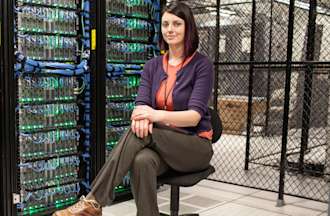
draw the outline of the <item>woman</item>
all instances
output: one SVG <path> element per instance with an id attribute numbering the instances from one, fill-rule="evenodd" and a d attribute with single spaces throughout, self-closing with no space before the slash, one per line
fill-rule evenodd
<path id="1" fill-rule="evenodd" d="M 109 205 L 114 198 L 114 188 L 119 185 L 126 173 L 130 170 L 133 195 L 136 203 L 138 216 L 158 216 L 159 212 L 157 204 L 157 176 L 164 174 L 169 168 L 183 172 L 189 172 L 201 170 L 207 167 L 213 154 L 211 143 L 212 131 L 207 105 L 212 91 L 213 81 L 213 67 L 209 60 L 197 51 L 199 39 L 192 11 L 185 3 L 175 2 L 164 8 L 162 13 L 160 47 L 167 51 L 165 55 L 153 58 L 146 63 L 141 78 L 141 82 L 136 100 L 136 106 L 131 117 L 131 128 L 121 138 L 115 148 L 111 151 L 111 156 L 100 171 L 93 183 L 90 193 L 74 205 L 64 210 L 57 212 L 53 215 L 60 216 L 83 215 L 102 215 L 101 207 Z"/>

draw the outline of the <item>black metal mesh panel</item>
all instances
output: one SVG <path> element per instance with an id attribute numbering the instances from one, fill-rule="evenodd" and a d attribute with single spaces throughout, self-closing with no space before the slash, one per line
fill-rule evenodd
<path id="1" fill-rule="evenodd" d="M 313 86 L 308 86 L 306 87 L 312 91 L 310 99 L 311 101 L 310 108 L 311 112 L 308 118 L 306 111 L 303 107 L 304 81 L 302 76 L 299 80 L 296 91 L 297 97 L 297 105 L 292 109 L 292 113 L 296 113 L 296 118 L 294 118 L 289 130 L 288 144 L 291 148 L 287 150 L 287 180 L 285 184 L 285 192 L 289 194 L 297 195 L 323 201 L 327 200 L 328 195 L 328 187 L 326 184 L 326 175 L 325 177 L 326 161 L 328 160 L 326 152 L 327 145 L 326 136 L 326 132 L 328 109 L 329 87 L 328 74 L 316 69 L 313 76 Z M 305 152 L 302 148 L 303 143 L 302 139 L 304 132 L 302 123 L 307 121 L 309 117 L 308 140 Z M 301 152 L 304 152 L 304 157 L 302 161 L 299 160 Z M 300 74 L 305 74 L 302 70 Z M 302 166 L 301 170 L 298 169 Z"/>
<path id="2" fill-rule="evenodd" d="M 266 166 L 273 166 L 277 167 L 279 166 L 281 151 L 282 124 L 283 114 L 284 90 L 279 88 L 280 87 L 279 83 L 284 83 L 285 77 L 285 70 L 282 68 L 271 67 L 275 65 L 270 65 L 268 69 L 267 67 L 255 70 L 255 74 L 262 74 L 262 79 L 254 85 L 254 91 L 264 92 L 252 102 L 252 112 L 251 131 L 252 135 L 251 140 L 250 159 L 251 163 L 254 163 Z M 266 83 L 266 88 L 260 88 L 259 83 Z"/>
<path id="3" fill-rule="evenodd" d="M 296 6 L 295 8 L 294 15 L 294 23 L 293 44 L 293 52 L 292 61 L 302 61 L 306 59 L 307 40 L 308 20 L 308 9 L 303 9 L 300 7 Z"/>
<path id="4" fill-rule="evenodd" d="M 247 108 L 248 83 L 249 71 L 249 67 L 246 65 L 221 65 L 219 71 L 219 82 L 221 85 L 218 90 L 219 95 L 218 100 L 218 108 L 223 124 L 224 134 L 237 134 L 241 135 L 245 130 L 246 126 Z M 233 88 L 233 86 L 240 86 L 240 88 Z M 225 143 L 222 139 L 221 143 Z"/>
<path id="5" fill-rule="evenodd" d="M 329 61 L 330 50 L 326 48 L 330 42 L 330 2 L 326 0 L 319 1 L 319 5 L 323 10 L 321 15 L 317 15 L 316 20 L 318 31 L 323 32 L 318 34 L 321 41 L 322 42 L 318 44 L 319 48 L 315 47 L 316 51 L 315 60 L 322 61 Z M 325 150 L 324 172 L 326 181 L 329 182 L 330 178 L 329 176 L 330 174 L 330 119 L 330 83 L 329 81 L 330 77 L 329 70 L 326 70 L 327 74 L 323 75 L 323 80 L 326 76 L 328 80 L 328 90 L 327 92 L 323 90 L 323 93 L 327 99 L 328 104 L 325 104 L 325 108 L 323 112 L 329 114 L 325 118 L 327 122 L 326 132 L 326 136 L 324 138 L 326 139 Z"/>
<path id="6" fill-rule="evenodd" d="M 274 191 L 279 191 L 279 172 L 281 157 L 285 91 L 285 82 L 287 70 L 287 64 L 289 21 L 289 0 L 255 0 L 255 14 L 253 14 L 253 0 L 221 0 L 217 9 L 216 0 L 199 2 L 194 0 L 188 0 L 187 3 L 192 7 L 199 31 L 200 39 L 199 51 L 210 57 L 215 63 L 215 68 L 218 75 L 218 109 L 223 122 L 224 130 L 220 141 L 213 146 L 215 153 L 211 162 L 217 170 L 209 179 Z M 316 200 L 326 201 L 329 190 L 326 183 L 330 180 L 330 135 L 329 128 L 330 120 L 330 103 L 329 99 L 330 85 L 329 79 L 330 41 L 330 3 L 326 0 L 317 0 L 317 12 L 314 39 L 314 56 L 311 60 L 311 48 L 308 44 L 310 0 L 295 0 L 292 51 L 292 57 L 289 106 L 287 146 L 285 167 L 286 171 L 284 193 Z M 248 116 L 248 101 L 251 94 L 251 117 Z M 220 16 L 218 33 L 216 17 L 218 11 Z M 250 131 L 246 130 L 250 125 Z M 219 55 L 217 60 L 217 50 Z M 323 63 L 310 62 L 314 61 Z"/>
<path id="7" fill-rule="evenodd" d="M 270 60 L 273 61 L 286 61 L 287 55 L 287 50 L 288 28 L 288 16 L 289 10 L 288 5 L 279 3 L 274 1 L 268 1 L 272 6 L 270 13 L 272 13 L 271 16 L 271 25 L 272 25 L 270 30 L 271 32 L 270 36 L 271 44 L 271 51 Z"/>
<path id="8" fill-rule="evenodd" d="M 221 2 L 220 9 L 235 11 L 235 13 L 227 18 L 220 19 L 220 33 L 222 36 L 220 39 L 220 62 L 223 62 L 220 67 L 219 74 L 219 90 L 218 107 L 224 126 L 224 133 L 219 143 L 215 144 L 215 155 L 213 159 L 217 171 L 211 178 L 217 179 L 226 182 L 275 191 L 278 186 L 278 171 L 269 166 L 265 166 L 265 161 L 258 161 L 259 158 L 272 153 L 264 144 L 265 139 L 259 135 L 266 132 L 265 126 L 266 120 L 265 115 L 267 102 L 266 97 L 273 88 L 272 83 L 266 81 L 276 79 L 276 73 L 269 71 L 268 66 L 264 66 L 251 64 L 242 64 L 240 63 L 250 61 L 251 49 L 252 25 L 252 3 L 250 2 L 233 4 L 229 1 L 226 3 Z M 270 11 L 274 5 L 257 1 L 256 6 L 254 41 L 255 45 L 254 53 L 253 53 L 255 61 L 268 61 L 271 56 L 271 43 L 270 36 L 273 32 L 271 31 L 274 25 Z M 253 70 L 253 79 L 254 87 L 252 91 L 253 96 L 252 101 L 252 121 L 251 132 L 255 135 L 250 139 L 250 163 L 246 164 L 249 160 L 246 156 L 246 144 L 247 140 L 246 133 L 248 110 L 249 80 L 251 70 Z M 273 146 L 272 140 L 268 140 L 269 146 Z M 245 165 L 249 165 L 248 170 L 245 170 Z M 278 152 L 278 148 L 274 151 Z"/>
<path id="9" fill-rule="evenodd" d="M 203 19 L 203 16 L 205 17 L 205 15 L 201 15 L 200 15 L 196 21 L 197 21 L 197 25 L 200 25 L 199 29 L 199 33 L 200 41 L 199 48 L 198 50 L 205 55 L 206 55 L 212 60 L 216 59 L 215 58 L 215 54 L 216 50 L 214 44 L 215 42 L 216 44 L 216 32 L 215 27 L 211 26 L 203 26 L 200 19 Z"/>
<path id="10" fill-rule="evenodd" d="M 299 68 L 293 71 L 291 80 L 289 125 L 288 148 L 286 153 L 287 159 L 285 189 L 285 193 L 296 195 L 322 201 L 327 201 L 329 190 L 327 183 L 327 168 L 326 164 L 328 159 L 326 154 L 327 148 L 326 132 L 329 103 L 329 69 L 318 69 L 319 65 L 311 65 L 307 63 L 295 65 Z M 308 50 L 308 36 L 309 4 L 307 3 L 296 1 L 293 49 L 293 61 L 309 61 L 307 55 L 313 50 Z M 327 41 L 328 39 L 329 29 L 327 22 L 329 18 L 329 5 L 323 4 L 317 0 L 318 4 L 314 38 L 314 54 L 313 59 L 316 61 L 329 61 L 329 53 Z M 307 74 L 314 74 L 310 76 Z"/>
<path id="11" fill-rule="evenodd" d="M 321 0 L 323 1 L 318 1 L 318 5 L 319 9 L 318 12 L 316 19 L 316 27 L 317 35 L 315 47 L 315 55 L 314 59 L 317 61 L 329 61 L 330 49 L 327 48 L 330 43 L 330 2 L 327 0 Z"/>
<path id="12" fill-rule="evenodd" d="M 251 17 L 252 3 L 234 4 L 230 1 L 226 2 L 221 1 L 220 10 L 220 39 L 219 43 L 220 51 L 220 62 L 236 62 L 247 61 L 249 60 L 251 45 Z"/>

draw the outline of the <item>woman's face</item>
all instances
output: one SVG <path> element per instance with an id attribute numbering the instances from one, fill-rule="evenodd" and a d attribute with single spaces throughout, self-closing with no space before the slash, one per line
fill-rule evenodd
<path id="1" fill-rule="evenodd" d="M 169 46 L 174 45 L 182 45 L 184 44 L 185 30 L 185 24 L 184 20 L 175 15 L 171 14 L 172 13 L 165 12 L 162 17 L 161 26 L 162 35 L 165 41 Z"/>

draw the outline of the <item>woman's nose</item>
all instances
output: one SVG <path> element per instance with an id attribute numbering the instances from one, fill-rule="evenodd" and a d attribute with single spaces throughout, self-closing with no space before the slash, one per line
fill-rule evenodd
<path id="1" fill-rule="evenodd" d="M 168 31 L 171 32 L 173 31 L 173 27 L 170 23 L 168 26 Z"/>

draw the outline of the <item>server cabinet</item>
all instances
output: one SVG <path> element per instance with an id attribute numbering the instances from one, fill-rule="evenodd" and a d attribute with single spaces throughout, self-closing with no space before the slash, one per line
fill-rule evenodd
<path id="1" fill-rule="evenodd" d="M 105 130 L 106 160 L 111 156 L 111 151 L 125 131 L 129 129 L 130 125 L 130 117 L 134 107 L 134 101 L 137 94 L 140 79 L 140 75 L 143 70 L 144 62 L 160 54 L 157 45 L 159 36 L 160 8 L 160 0 L 138 0 L 134 1 L 122 0 L 106 0 L 106 21 L 105 25 L 106 31 L 106 63 L 105 86 L 105 120 L 106 118 Z M 126 193 L 130 193 L 130 174 L 128 173 L 124 178 L 121 185 L 117 186 L 115 193 L 119 196 Z"/>
<path id="2" fill-rule="evenodd" d="M 3 186 L 5 193 L 5 211 L 3 215 L 48 215 L 75 202 L 81 194 L 89 190 L 90 180 L 90 148 L 91 144 L 90 133 L 90 106 L 91 102 L 89 60 L 90 40 L 89 1 L 81 0 L 10 0 L 3 3 L 3 24 L 6 31 L 2 49 L 4 53 L 1 80 L 4 91 L 2 96 L 5 100 L 2 107 L 5 114 L 2 120 L 2 145 L 5 164 L 3 166 L 7 187 Z"/>

